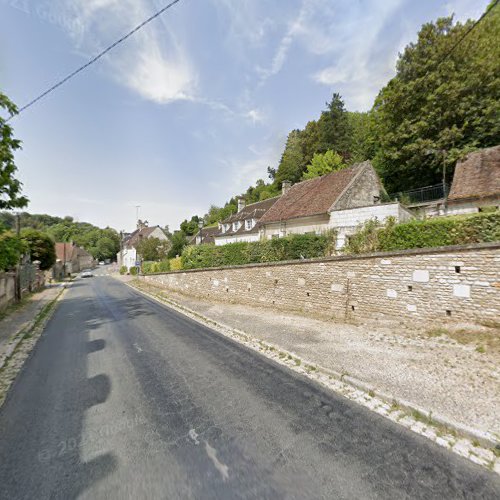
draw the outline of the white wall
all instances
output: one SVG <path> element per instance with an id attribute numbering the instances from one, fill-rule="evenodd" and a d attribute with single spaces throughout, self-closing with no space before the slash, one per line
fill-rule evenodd
<path id="1" fill-rule="evenodd" d="M 244 234 L 229 236 L 231 235 L 225 236 L 219 236 L 214 238 L 216 247 L 230 243 L 241 242 L 248 242 L 259 241 L 260 238 L 259 233 L 251 233 L 249 234 Z"/>
<path id="2" fill-rule="evenodd" d="M 129 269 L 135 266 L 137 255 L 135 248 L 128 248 L 123 250 L 123 252 L 122 265 L 126 266 Z"/>
<path id="3" fill-rule="evenodd" d="M 154 231 L 148 236 L 148 240 L 150 238 L 157 238 L 161 240 L 166 240 L 168 239 L 161 228 L 157 227 L 156 227 Z"/>
<path id="4" fill-rule="evenodd" d="M 413 217 L 411 213 L 405 209 L 398 203 L 392 203 L 390 204 L 383 204 L 335 211 L 331 211 L 329 227 L 338 230 L 337 245 L 338 250 L 344 246 L 348 235 L 355 233 L 359 226 L 372 219 L 376 219 L 382 223 L 389 217 L 393 217 L 399 222 L 405 222 Z"/>
<path id="5" fill-rule="evenodd" d="M 263 235 L 266 239 L 270 239 L 274 236 L 284 237 L 293 234 L 299 234 L 314 233 L 319 234 L 329 229 L 329 218 L 327 214 L 323 214 L 323 215 L 293 219 L 276 223 L 265 224 L 263 231 Z"/>
<path id="6" fill-rule="evenodd" d="M 444 215 L 457 215 L 471 213 L 475 213 L 479 212 L 479 207 L 495 206 L 499 209 L 500 203 L 500 198 L 495 198 L 497 199 L 481 201 L 480 200 L 474 201 L 451 203 L 448 204 Z"/>

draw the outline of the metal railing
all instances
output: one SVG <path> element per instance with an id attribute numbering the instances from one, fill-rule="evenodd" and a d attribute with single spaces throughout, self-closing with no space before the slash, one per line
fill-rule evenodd
<path id="1" fill-rule="evenodd" d="M 449 191 L 449 186 L 441 183 L 434 185 L 396 193 L 389 195 L 391 199 L 397 200 L 406 205 L 413 204 L 424 203 L 445 198 Z"/>

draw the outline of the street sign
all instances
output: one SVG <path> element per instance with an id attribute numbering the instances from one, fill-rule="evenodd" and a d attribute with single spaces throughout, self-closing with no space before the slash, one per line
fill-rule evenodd
<path id="1" fill-rule="evenodd" d="M 140 261 L 136 261 L 135 263 L 135 267 L 140 267 L 141 264 Z"/>

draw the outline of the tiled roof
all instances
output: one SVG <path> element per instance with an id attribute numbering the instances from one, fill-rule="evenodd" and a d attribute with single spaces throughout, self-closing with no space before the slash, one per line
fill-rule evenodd
<path id="1" fill-rule="evenodd" d="M 365 162 L 319 177 L 301 182 L 294 185 L 274 204 L 260 220 L 260 224 L 262 224 L 301 217 L 325 214 L 339 198 L 354 179 L 366 166 L 370 166 L 370 162 Z"/>
<path id="2" fill-rule="evenodd" d="M 238 221 L 242 221 L 249 219 L 254 219 L 258 220 L 279 200 L 280 196 L 278 196 L 254 203 L 247 205 L 240 211 L 221 221 L 222 224 L 226 224 L 231 223 Z"/>
<path id="3" fill-rule="evenodd" d="M 148 238 L 159 226 L 154 226 L 152 227 L 145 227 L 140 230 L 138 229 L 131 233 L 130 237 L 124 242 L 124 246 L 128 248 L 134 247 L 140 240 L 144 238 Z"/>
<path id="4" fill-rule="evenodd" d="M 64 263 L 65 262 L 71 262 L 75 248 L 74 244 L 70 242 L 57 242 L 55 244 L 56 258 Z"/>
<path id="5" fill-rule="evenodd" d="M 244 221 L 242 221 L 242 223 L 238 230 L 234 231 L 231 229 L 225 232 L 218 231 L 220 233 L 216 236 L 226 237 L 224 236 L 242 235 L 253 234 L 259 232 L 258 222 L 252 229 L 248 230 L 246 229 L 246 225 Z"/>
<path id="6" fill-rule="evenodd" d="M 203 244 L 211 244 L 215 242 L 214 238 L 220 231 L 217 225 L 212 227 L 204 227 L 202 230 L 202 234 Z M 197 239 L 199 232 L 189 238 L 188 241 L 189 244 L 197 244 Z"/>
<path id="7" fill-rule="evenodd" d="M 458 162 L 456 166 L 453 181 L 448 200 L 455 201 L 468 199 L 483 198 L 500 195 L 500 146 L 495 146 L 470 153 L 463 159 Z"/>

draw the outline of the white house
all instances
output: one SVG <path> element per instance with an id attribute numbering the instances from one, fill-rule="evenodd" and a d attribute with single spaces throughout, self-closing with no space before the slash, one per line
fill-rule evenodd
<path id="1" fill-rule="evenodd" d="M 144 224 L 140 221 L 138 221 L 138 228 L 125 239 L 122 243 L 122 249 L 117 255 L 117 261 L 119 266 L 125 266 L 129 269 L 136 266 L 136 262 L 138 261 L 138 257 L 136 248 L 139 242 L 144 239 L 155 238 L 162 240 L 167 240 L 167 237 L 163 231 L 159 226 L 149 227 Z"/>
<path id="2" fill-rule="evenodd" d="M 277 201 L 281 197 L 275 197 L 247 205 L 242 197 L 238 199 L 238 212 L 220 222 L 218 234 L 214 235 L 215 245 L 221 245 L 237 242 L 247 242 L 258 241 L 260 237 L 258 224 L 261 218 Z"/>
<path id="3" fill-rule="evenodd" d="M 383 187 L 369 160 L 317 178 L 298 183 L 290 187 L 285 186 L 284 193 L 262 217 L 259 223 L 259 236 L 266 239 L 296 234 L 314 233 L 320 234 L 334 228 L 338 233 L 337 248 L 344 246 L 347 236 L 354 233 L 360 224 L 375 218 L 381 222 L 392 216 L 398 222 L 410 219 L 412 215 L 398 203 L 380 203 Z"/>

